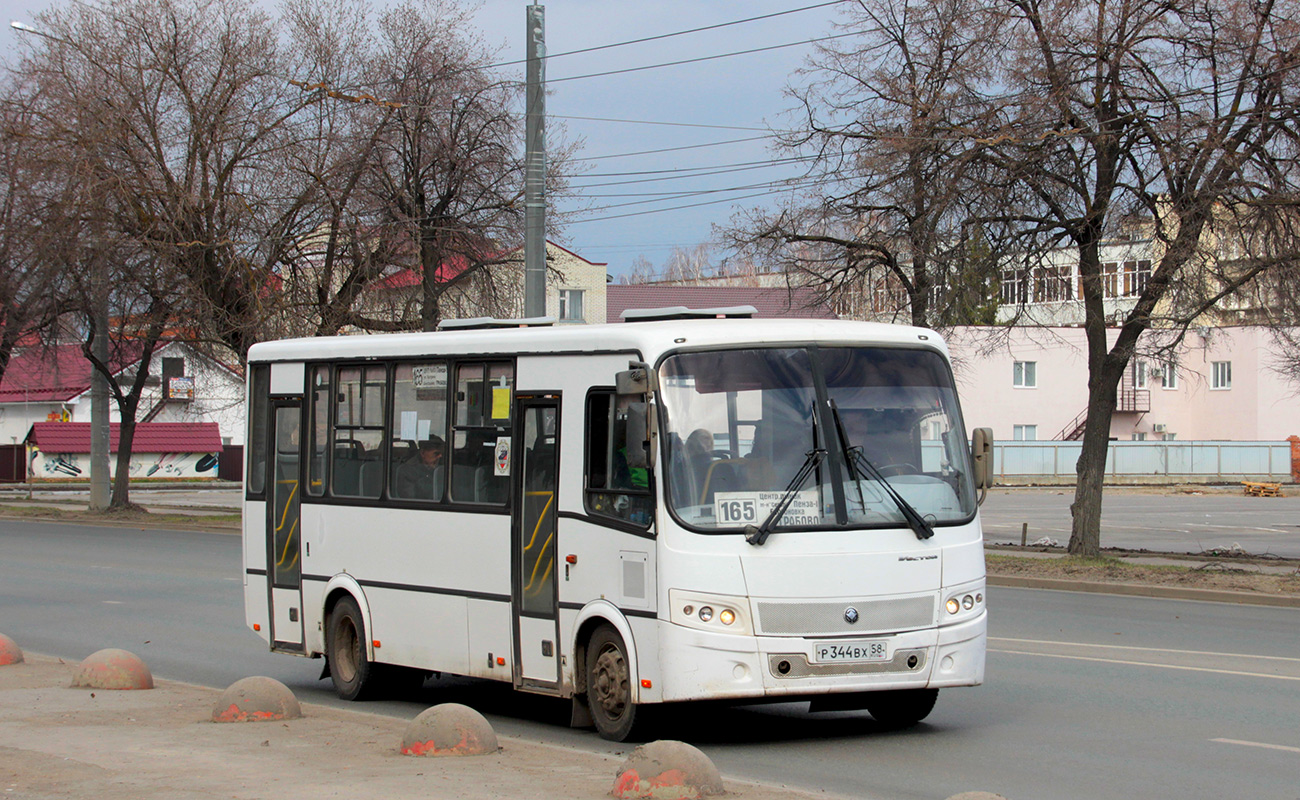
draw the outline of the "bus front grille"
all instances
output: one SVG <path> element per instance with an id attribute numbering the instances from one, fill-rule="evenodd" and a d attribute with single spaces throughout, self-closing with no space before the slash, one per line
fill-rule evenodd
<path id="1" fill-rule="evenodd" d="M 792 602 L 756 601 L 758 634 L 794 636 L 867 634 L 917 629 L 934 625 L 936 598 L 933 594 L 907 598 L 849 600 L 845 601 Z"/>

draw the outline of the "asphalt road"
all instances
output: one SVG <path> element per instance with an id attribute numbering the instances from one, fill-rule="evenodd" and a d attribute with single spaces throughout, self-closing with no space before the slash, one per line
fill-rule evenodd
<path id="1" fill-rule="evenodd" d="M 1288 496 L 1267 499 L 1217 491 L 1200 494 L 1163 494 L 1110 489 L 1103 494 L 1101 546 L 1129 549 L 1144 549 L 1165 552 L 1200 553 L 1214 549 L 1239 548 L 1250 554 L 1300 558 L 1300 493 L 1290 487 Z M 996 489 L 990 492 L 981 510 L 986 542 L 1020 544 L 1023 524 L 1027 523 L 1029 543 L 1046 538 L 1065 546 L 1069 541 L 1071 526 L 1070 505 L 1073 501 L 1073 487 L 1045 489 Z"/>
<path id="2" fill-rule="evenodd" d="M 1131 796 L 1296 798 L 1300 759 L 1300 614 L 1297 610 L 1044 591 L 995 588 L 988 591 L 993 614 L 986 686 L 944 691 L 929 721 L 908 732 L 885 732 L 862 713 L 809 714 L 804 703 L 741 707 L 693 706 L 666 715 L 657 735 L 685 739 L 703 748 L 725 773 L 849 796 L 876 798 L 941 798 L 972 789 L 994 790 L 1013 800 Z M 235 535 L 90 527 L 0 520 L 0 629 L 29 651 L 79 659 L 102 647 L 123 647 L 144 657 L 158 677 L 222 687 L 251 674 L 269 675 L 289 684 L 303 701 L 342 705 L 318 678 L 321 662 L 268 654 L 259 638 L 243 627 L 238 539 Z M 364 710 L 410 718 L 432 703 L 454 700 L 480 708 L 502 734 L 604 752 L 626 751 L 587 732 L 568 729 L 566 704 L 518 695 L 486 683 L 436 679 L 410 698 L 365 704 Z"/>

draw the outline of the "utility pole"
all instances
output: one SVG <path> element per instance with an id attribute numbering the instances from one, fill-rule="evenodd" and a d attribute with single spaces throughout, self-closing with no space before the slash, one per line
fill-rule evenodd
<path id="1" fill-rule="evenodd" d="M 541 317 L 546 315 L 545 289 L 546 263 L 545 181 L 546 177 L 545 152 L 545 49 L 544 6 L 535 3 L 527 7 L 526 166 L 524 199 L 525 207 L 525 317 Z"/>
<path id="2" fill-rule="evenodd" d="M 90 491 L 89 508 L 93 511 L 103 511 L 110 506 L 109 460 L 110 453 L 109 389 L 106 376 L 92 364 L 91 373 L 91 415 Z M 94 269 L 97 273 L 94 290 L 99 294 L 94 300 L 94 339 L 92 343 L 92 351 L 96 360 L 107 367 L 109 359 L 109 337 L 108 288 L 103 278 L 103 268 L 97 255 Z"/>

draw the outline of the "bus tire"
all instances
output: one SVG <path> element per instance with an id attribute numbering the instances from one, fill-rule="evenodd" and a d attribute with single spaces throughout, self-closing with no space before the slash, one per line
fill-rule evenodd
<path id="1" fill-rule="evenodd" d="M 326 650 L 331 678 L 338 696 L 345 700 L 361 700 L 373 695 L 376 687 L 376 665 L 369 660 L 366 653 L 366 633 L 364 620 L 356 601 L 349 596 L 341 598 L 334 606 L 328 618 Z"/>
<path id="2" fill-rule="evenodd" d="M 631 677 L 626 647 L 619 633 L 610 624 L 602 624 L 593 631 L 587 646 L 587 700 L 593 722 L 601 737 L 613 741 L 625 741 L 630 737 L 638 721 L 638 707 L 632 700 Z"/>
<path id="3" fill-rule="evenodd" d="M 907 689 L 869 693 L 864 704 L 867 710 L 875 720 L 887 728 L 898 729 L 915 725 L 927 717 L 935 706 L 939 689 Z"/>

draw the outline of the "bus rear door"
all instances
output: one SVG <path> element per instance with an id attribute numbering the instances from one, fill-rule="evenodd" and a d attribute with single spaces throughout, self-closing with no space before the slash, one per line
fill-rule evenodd
<path id="1" fill-rule="evenodd" d="M 514 686 L 547 692 L 559 690 L 557 563 L 557 498 L 559 455 L 559 398 L 520 398 L 516 401 L 515 428 L 511 451 L 504 454 L 504 468 L 514 470 L 513 484 L 515 494 L 512 512 L 513 602 L 514 606 L 516 658 L 514 672 Z M 503 468 L 499 442 L 496 468 Z"/>

